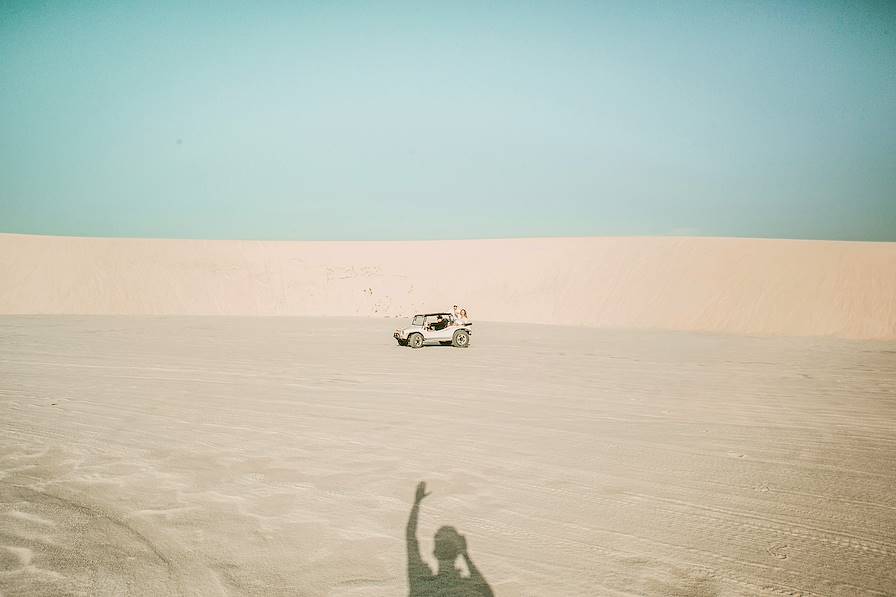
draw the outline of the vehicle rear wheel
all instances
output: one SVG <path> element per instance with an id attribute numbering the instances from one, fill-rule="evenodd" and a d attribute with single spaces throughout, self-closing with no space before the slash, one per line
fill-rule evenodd
<path id="1" fill-rule="evenodd" d="M 452 341 L 452 345 L 455 347 L 465 348 L 469 346 L 470 339 L 467 331 L 463 330 L 459 330 L 454 333 Z"/>
<path id="2" fill-rule="evenodd" d="M 408 345 L 415 349 L 419 348 L 423 346 L 423 336 L 418 333 L 414 333 L 409 336 L 408 341 Z"/>

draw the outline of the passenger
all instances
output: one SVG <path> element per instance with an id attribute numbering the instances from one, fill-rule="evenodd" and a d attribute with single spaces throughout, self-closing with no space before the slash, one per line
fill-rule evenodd
<path id="1" fill-rule="evenodd" d="M 469 321 L 466 309 L 462 308 L 459 312 L 457 319 L 459 325 L 465 325 L 469 324 Z"/>

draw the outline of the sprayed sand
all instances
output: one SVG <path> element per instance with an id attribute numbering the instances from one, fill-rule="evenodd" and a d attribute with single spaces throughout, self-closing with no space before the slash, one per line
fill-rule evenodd
<path id="1" fill-rule="evenodd" d="M 477 322 L 471 349 L 399 348 L 389 339 L 395 320 L 258 318 L 2 317 L 0 321 L 0 593 L 7 595 L 212 595 L 393 596 L 406 594 L 404 528 L 417 480 L 426 479 L 433 494 L 422 503 L 419 534 L 425 558 L 431 553 L 434 530 L 447 523 L 466 534 L 472 558 L 498 596 L 896 595 L 896 344 L 822 339 L 751 338 L 664 332 L 626 332 Z"/>
<path id="2" fill-rule="evenodd" d="M 271 242 L 73 238 L 0 234 L 0 314 L 263 315 L 312 316 L 405 316 L 425 310 L 448 309 L 452 302 L 467 306 L 474 319 L 636 329 L 660 329 L 761 335 L 832 336 L 862 339 L 896 339 L 896 243 L 873 243 L 717 238 L 574 238 L 412 242 Z"/>

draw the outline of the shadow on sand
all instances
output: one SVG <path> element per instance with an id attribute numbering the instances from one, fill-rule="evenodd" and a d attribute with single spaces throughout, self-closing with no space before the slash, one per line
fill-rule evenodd
<path id="1" fill-rule="evenodd" d="M 422 560 L 416 534 L 420 502 L 428 495 L 425 482 L 420 482 L 417 487 L 414 502 L 407 525 L 406 534 L 408 561 L 409 597 L 493 597 L 493 592 L 479 571 L 473 563 L 467 551 L 466 540 L 454 527 L 443 526 L 436 532 L 434 554 L 438 562 L 438 571 L 434 575 L 429 565 Z M 462 557 L 470 575 L 464 577 L 455 566 L 458 557 Z"/>

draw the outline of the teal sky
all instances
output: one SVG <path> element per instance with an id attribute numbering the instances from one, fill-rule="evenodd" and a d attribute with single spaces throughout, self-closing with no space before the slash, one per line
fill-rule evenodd
<path id="1" fill-rule="evenodd" d="M 72 235 L 274 239 L 409 239 L 535 236 L 678 234 L 896 241 L 896 3 L 772 2 L 243 2 L 7 2 L 0 3 L 0 231 Z"/>

